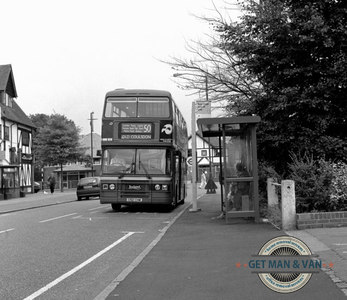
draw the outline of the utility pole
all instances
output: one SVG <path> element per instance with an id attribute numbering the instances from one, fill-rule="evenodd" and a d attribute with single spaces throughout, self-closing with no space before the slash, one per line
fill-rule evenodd
<path id="1" fill-rule="evenodd" d="M 93 121 L 97 119 L 94 119 L 93 116 L 94 112 L 92 112 L 90 113 L 90 117 L 89 121 L 90 119 L 91 135 L 91 170 L 92 176 L 94 175 L 93 172 L 94 174 L 93 163 L 93 132 L 94 130 Z"/>

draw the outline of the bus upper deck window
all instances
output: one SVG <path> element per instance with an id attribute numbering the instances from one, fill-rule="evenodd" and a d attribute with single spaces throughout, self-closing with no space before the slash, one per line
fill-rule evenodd
<path id="1" fill-rule="evenodd" d="M 170 116 L 169 105 L 169 100 L 166 98 L 157 98 L 143 97 L 138 99 L 138 111 L 137 116 L 140 117 L 168 117 Z"/>
<path id="2" fill-rule="evenodd" d="M 105 117 L 121 117 L 119 118 L 128 117 L 136 117 L 136 98 L 132 97 L 128 97 L 126 98 L 109 98 L 107 101 L 105 111 Z"/>

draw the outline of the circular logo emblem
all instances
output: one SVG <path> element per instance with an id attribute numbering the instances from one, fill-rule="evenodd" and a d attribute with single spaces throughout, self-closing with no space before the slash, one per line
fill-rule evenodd
<path id="1" fill-rule="evenodd" d="M 288 268 L 286 272 L 284 267 L 287 263 L 288 267 L 290 265 L 289 257 L 293 259 L 295 267 L 295 261 L 299 261 L 300 256 L 304 256 L 307 257 L 312 255 L 311 251 L 305 243 L 298 239 L 291 236 L 280 236 L 268 241 L 259 251 L 258 255 L 265 257 L 268 256 L 276 257 L 276 261 L 273 259 L 273 266 L 278 267 L 273 269 L 279 270 L 279 264 L 281 268 L 281 272 L 258 273 L 258 276 L 265 285 L 272 290 L 281 293 L 289 293 L 297 291 L 307 284 L 311 277 L 312 273 L 301 273 L 298 267 L 297 270 Z"/>
<path id="2" fill-rule="evenodd" d="M 165 124 L 161 130 L 162 133 L 163 131 L 166 135 L 170 135 L 172 134 L 173 126 L 170 124 Z"/>

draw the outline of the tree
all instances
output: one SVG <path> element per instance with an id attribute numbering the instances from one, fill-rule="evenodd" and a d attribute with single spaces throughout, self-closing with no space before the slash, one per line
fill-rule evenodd
<path id="1" fill-rule="evenodd" d="M 254 113 L 261 116 L 262 122 L 259 128 L 259 157 L 275 163 L 282 171 L 286 167 L 290 152 L 309 152 L 316 156 L 347 161 L 347 138 L 347 107 L 345 98 L 347 94 L 347 14 L 344 0 L 310 0 L 306 1 L 288 0 L 264 0 L 259 4 L 253 1 L 247 1 L 244 7 L 244 14 L 239 23 L 222 24 L 218 29 L 225 44 L 229 55 L 238 57 L 239 61 L 251 74 L 257 78 L 263 88 L 263 93 L 259 95 L 248 113 Z"/>
<path id="2" fill-rule="evenodd" d="M 74 162 L 80 159 L 83 155 L 83 150 L 79 144 L 79 134 L 80 130 L 73 121 L 68 119 L 62 115 L 56 114 L 46 117 L 48 116 L 42 115 L 31 116 L 32 120 L 36 120 L 36 125 L 41 122 L 41 127 L 39 127 L 36 137 L 35 148 L 35 154 L 38 160 L 44 165 L 60 165 L 62 175 L 63 165 L 69 162 Z M 62 179 L 61 181 L 61 190 L 63 190 Z"/>
<path id="3" fill-rule="evenodd" d="M 180 88 L 191 91 L 191 95 L 198 95 L 201 100 L 208 98 L 211 103 L 218 103 L 218 108 L 224 108 L 226 115 L 242 114 L 251 109 L 252 104 L 262 91 L 262 87 L 256 77 L 241 63 L 239 58 L 228 51 L 228 45 L 220 36 L 219 29 L 225 27 L 226 22 L 219 13 L 217 17 L 200 17 L 201 21 L 209 23 L 214 29 L 214 34 L 210 35 L 206 41 L 190 41 L 187 45 L 188 52 L 193 56 L 189 59 L 174 57 L 171 60 L 162 62 L 169 64 L 175 72 L 173 76 L 179 79 L 175 81 Z M 215 6 L 216 11 L 219 12 Z"/>
<path id="4" fill-rule="evenodd" d="M 29 115 L 29 117 L 36 127 L 36 131 L 33 132 L 33 151 L 35 158 L 35 168 L 39 171 L 34 173 L 39 174 L 41 174 L 41 168 L 45 165 L 41 158 L 37 153 L 38 145 L 38 136 L 40 132 L 41 128 L 42 128 L 46 125 L 47 125 L 50 118 L 50 116 L 45 114 L 36 114 L 32 115 Z"/>

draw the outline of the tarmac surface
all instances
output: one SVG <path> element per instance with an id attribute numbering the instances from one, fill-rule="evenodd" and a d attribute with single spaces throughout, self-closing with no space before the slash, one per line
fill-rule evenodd
<path id="1" fill-rule="evenodd" d="M 132 267 L 115 279 L 110 278 L 111 284 L 96 299 L 152 299 L 277 299 L 282 298 L 309 299 L 347 299 L 347 227 L 314 229 L 285 232 L 278 230 L 270 224 L 265 222 L 256 224 L 253 220 L 245 219 L 234 219 L 226 225 L 225 218 L 220 218 L 221 208 L 219 188 L 216 194 L 206 194 L 204 190 L 198 190 L 198 197 L 197 205 L 200 211 L 196 212 L 189 212 L 189 205 L 185 204 L 184 209 L 160 235 L 154 246 L 142 257 L 133 262 Z M 283 294 L 272 291 L 263 284 L 257 275 L 250 270 L 248 263 L 252 256 L 257 254 L 263 245 L 272 238 L 283 235 L 290 235 L 298 238 L 308 245 L 311 251 L 326 264 L 319 273 L 315 273 L 304 287 L 293 293 Z M 76 201 L 74 190 L 67 190 L 62 193 L 46 194 L 41 192 L 21 198 L 0 201 L 0 214 L 50 205 L 57 205 L 67 202 Z M 186 203 L 192 198 L 189 194 Z"/>

